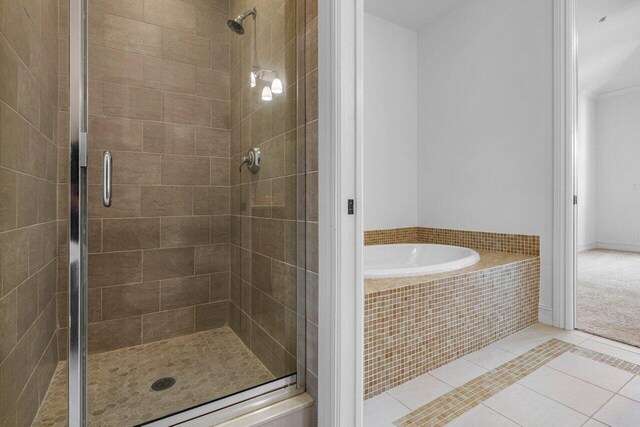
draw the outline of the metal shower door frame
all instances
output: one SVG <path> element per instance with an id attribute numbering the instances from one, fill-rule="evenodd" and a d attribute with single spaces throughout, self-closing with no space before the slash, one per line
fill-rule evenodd
<path id="1" fill-rule="evenodd" d="M 69 229 L 69 251 L 68 352 L 68 427 L 84 427 L 87 423 L 87 393 L 86 388 L 87 358 L 87 312 L 88 264 L 87 209 L 87 104 L 88 99 L 87 80 L 88 69 L 87 64 L 87 0 L 70 0 L 69 23 L 69 77 Z"/>

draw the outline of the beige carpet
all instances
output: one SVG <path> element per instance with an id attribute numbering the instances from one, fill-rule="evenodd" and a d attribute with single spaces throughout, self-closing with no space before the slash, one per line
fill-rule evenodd
<path id="1" fill-rule="evenodd" d="M 640 347 L 640 253 L 624 252 L 597 249 L 578 253 L 577 311 L 577 329 L 610 339 Z"/>

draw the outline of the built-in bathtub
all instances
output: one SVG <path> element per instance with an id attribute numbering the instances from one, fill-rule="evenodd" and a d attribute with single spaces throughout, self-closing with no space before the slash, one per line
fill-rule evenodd
<path id="1" fill-rule="evenodd" d="M 371 231 L 365 234 L 365 287 L 364 388 L 365 398 L 369 398 L 470 353 L 537 322 L 538 316 L 540 272 L 539 243 L 537 236 L 516 235 L 419 228 Z M 431 261 L 427 260 L 429 254 L 436 257 Z"/>
<path id="2" fill-rule="evenodd" d="M 410 244 L 394 244 L 366 246 L 364 250 L 364 278 L 382 278 L 415 276 L 455 271 L 476 264 L 480 259 L 480 255 L 473 249 L 449 245 L 421 243 L 414 243 Z"/>

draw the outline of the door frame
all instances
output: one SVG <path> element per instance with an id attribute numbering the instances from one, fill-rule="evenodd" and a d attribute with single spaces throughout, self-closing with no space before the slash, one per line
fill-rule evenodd
<path id="1" fill-rule="evenodd" d="M 363 387 L 364 282 L 362 271 L 363 236 L 362 193 L 363 146 L 362 142 L 363 114 L 363 31 L 364 9 L 363 0 L 319 0 L 319 18 L 319 178 L 319 328 L 318 355 L 319 361 L 318 426 L 350 427 L 362 425 Z M 348 199 L 355 200 L 355 211 L 353 215 L 348 214 Z"/>
<path id="2" fill-rule="evenodd" d="M 88 319 L 87 312 L 88 296 L 87 201 L 87 136 L 88 106 L 88 43 L 87 0 L 70 0 L 69 17 L 69 151 L 69 193 L 68 268 L 69 272 L 68 307 L 68 378 L 67 382 L 68 396 L 68 427 L 81 427 L 87 424 L 87 396 L 86 381 L 88 346 Z"/>
<path id="3" fill-rule="evenodd" d="M 576 22 L 576 0 L 554 0 L 554 179 L 553 222 L 553 325 L 560 328 L 571 330 L 575 329 L 576 305 L 576 291 L 577 217 L 576 152 L 578 103 L 578 65 L 577 54 L 578 42 Z"/>

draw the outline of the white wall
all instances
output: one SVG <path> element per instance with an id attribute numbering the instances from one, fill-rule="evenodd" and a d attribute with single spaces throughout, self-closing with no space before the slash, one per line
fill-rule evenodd
<path id="1" fill-rule="evenodd" d="M 420 32 L 418 38 L 419 87 L 418 206 L 418 226 L 541 235 L 542 266 L 541 303 L 543 307 L 543 320 L 550 321 L 552 298 L 552 210 L 553 190 L 552 129 L 553 119 L 552 96 L 553 86 L 552 49 L 553 21 L 552 0 L 474 0 L 455 10 Z"/>
<path id="2" fill-rule="evenodd" d="M 368 230 L 415 226 L 417 221 L 417 163 L 416 159 L 417 145 L 417 109 L 418 95 L 417 37 L 417 33 L 365 12 L 364 29 L 364 179 L 364 229 Z"/>
<path id="3" fill-rule="evenodd" d="M 578 251 L 596 248 L 597 240 L 597 164 L 596 143 L 597 139 L 596 124 L 597 118 L 596 99 L 585 91 L 580 91 L 578 101 L 577 157 L 576 162 L 577 174 L 578 212 L 577 227 Z"/>
<path id="4" fill-rule="evenodd" d="M 597 113 L 597 157 L 598 193 L 597 198 L 598 226 L 598 246 L 640 251 L 640 89 L 633 92 L 614 96 L 602 96 L 598 98 Z"/>

